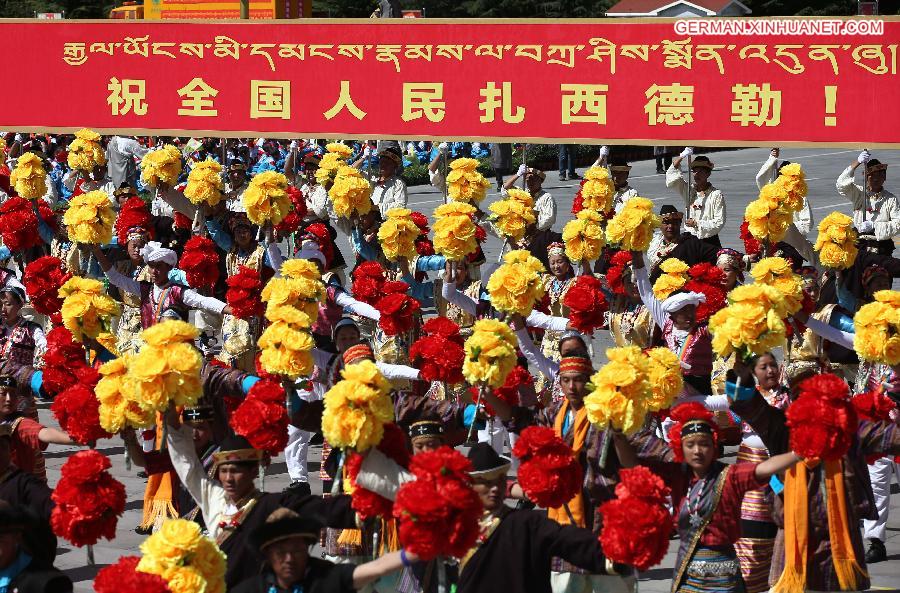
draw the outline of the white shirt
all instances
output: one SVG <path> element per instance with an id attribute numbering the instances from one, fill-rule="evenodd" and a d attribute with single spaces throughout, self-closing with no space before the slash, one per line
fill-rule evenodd
<path id="1" fill-rule="evenodd" d="M 702 240 L 719 234 L 725 223 L 726 213 L 725 201 L 721 191 L 711 185 L 704 191 L 695 191 L 692 199 L 690 187 L 679 169 L 675 169 L 674 164 L 669 167 L 666 173 L 666 186 L 676 191 L 681 197 L 684 203 L 685 211 L 685 222 L 689 219 L 693 219 L 697 224 L 696 229 L 685 224 L 682 231 L 693 234 Z"/>
<path id="2" fill-rule="evenodd" d="M 386 218 L 387 211 L 393 208 L 406 208 L 408 201 L 407 187 L 404 181 L 398 176 L 393 176 L 389 178 L 382 183 L 380 181 L 380 175 L 378 171 L 372 170 L 369 174 L 369 180 L 372 187 L 371 200 L 378 207 L 382 218 Z"/>
<path id="3" fill-rule="evenodd" d="M 868 195 L 868 203 L 863 187 L 854 182 L 854 172 L 849 165 L 841 174 L 836 181 L 836 187 L 839 193 L 850 201 L 854 209 L 853 218 L 854 224 L 858 229 L 863 221 L 870 221 L 874 223 L 876 240 L 888 240 L 900 233 L 900 206 L 895 196 L 890 192 L 883 189 L 877 193 Z"/>
<path id="4" fill-rule="evenodd" d="M 793 214 L 793 218 L 794 224 L 797 228 L 804 236 L 808 236 L 814 224 L 811 208 L 808 201 L 804 196 L 803 205 L 801 210 Z M 761 190 L 763 186 L 773 181 L 776 175 L 773 171 L 774 170 L 778 159 L 770 155 L 766 162 L 762 166 L 756 176 L 756 186 Z"/>

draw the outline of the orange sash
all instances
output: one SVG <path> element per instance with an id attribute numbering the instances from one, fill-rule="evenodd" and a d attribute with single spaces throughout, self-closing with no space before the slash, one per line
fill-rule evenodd
<path id="1" fill-rule="evenodd" d="M 571 429 L 573 436 L 573 452 L 577 459 L 583 449 L 590 425 L 586 408 L 582 407 L 575 415 Z M 580 489 L 577 494 L 569 501 L 567 505 L 575 525 L 586 528 L 585 517 L 585 509 L 583 493 Z M 563 433 L 563 427 L 567 413 L 569 404 L 568 400 L 564 400 L 562 405 L 554 421 L 554 432 L 565 440 Z M 548 509 L 548 517 L 561 524 L 572 524 L 564 504 L 564 506 Z"/>

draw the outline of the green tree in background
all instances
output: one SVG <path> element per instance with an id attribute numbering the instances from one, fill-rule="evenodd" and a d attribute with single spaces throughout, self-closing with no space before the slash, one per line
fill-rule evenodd
<path id="1" fill-rule="evenodd" d="M 64 12 L 67 19 L 93 19 L 106 18 L 110 10 L 117 4 L 108 0 L 104 1 L 92 0 L 59 0 L 55 1 L 39 0 L 0 0 L 0 17 L 7 18 L 32 18 L 36 12 Z"/>

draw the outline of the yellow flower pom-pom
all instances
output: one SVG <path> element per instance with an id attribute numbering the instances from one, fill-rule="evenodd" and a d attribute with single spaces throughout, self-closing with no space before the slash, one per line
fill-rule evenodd
<path id="1" fill-rule="evenodd" d="M 889 290 L 882 290 L 874 294 L 875 300 L 859 308 L 854 317 L 854 348 L 859 357 L 865 360 L 891 366 L 900 365 L 900 292 Z"/>
<path id="2" fill-rule="evenodd" d="M 91 130 L 83 129 L 75 134 L 76 138 L 68 147 L 67 163 L 70 168 L 85 173 L 91 173 L 98 166 L 105 165 L 107 161 L 105 152 L 100 144 L 101 136 Z"/>
<path id="3" fill-rule="evenodd" d="M 411 210 L 403 208 L 391 208 L 386 213 L 386 220 L 381 224 L 377 235 L 385 257 L 390 261 L 395 261 L 400 258 L 413 259 L 416 255 L 415 240 L 419 235 L 419 229 L 411 217 Z"/>
<path id="4" fill-rule="evenodd" d="M 661 271 L 668 274 L 676 274 L 680 275 L 687 274 L 690 268 L 685 262 L 677 258 L 671 258 L 671 257 L 664 260 L 660 265 Z"/>
<path id="5" fill-rule="evenodd" d="M 331 187 L 339 169 L 347 164 L 344 157 L 338 152 L 326 152 L 321 159 L 315 175 L 317 183 L 322 186 L 328 191 Z"/>
<path id="6" fill-rule="evenodd" d="M 608 242 L 617 246 L 622 250 L 645 251 L 649 245 L 654 230 L 660 226 L 660 217 L 652 213 L 652 202 L 642 197 L 633 197 L 626 202 L 621 211 L 610 220 L 606 230 Z"/>
<path id="7" fill-rule="evenodd" d="M 729 293 L 729 300 L 731 304 L 713 315 L 709 322 L 709 329 L 713 335 L 712 348 L 719 356 L 726 357 L 734 353 L 746 361 L 753 355 L 762 354 L 784 343 L 786 329 L 782 320 L 785 305 L 783 297 L 775 288 L 755 284 L 737 288 L 750 289 L 740 292 L 736 289 Z"/>
<path id="8" fill-rule="evenodd" d="M 571 261 L 594 260 L 598 258 L 605 243 L 605 235 L 602 225 L 603 217 L 595 211 L 585 209 L 578 212 L 575 220 L 570 221 L 564 226 L 562 236 L 565 245 L 566 255 Z"/>
<path id="9" fill-rule="evenodd" d="M 679 357 L 668 348 L 660 347 L 647 350 L 648 359 L 648 380 L 652 387 L 646 401 L 648 410 L 653 411 L 658 411 L 669 408 L 677 395 L 681 392 L 683 385 L 682 371 Z"/>
<path id="10" fill-rule="evenodd" d="M 533 209 L 534 205 L 534 200 L 531 194 L 527 191 L 517 188 L 510 188 L 506 193 L 506 200 L 512 200 L 521 203 L 526 209 Z"/>
<path id="11" fill-rule="evenodd" d="M 773 287 L 781 293 L 785 300 L 785 307 L 788 314 L 792 315 L 798 311 L 802 305 L 803 293 L 801 279 L 794 273 L 788 261 L 780 257 L 769 257 L 761 260 L 755 264 L 751 271 L 751 275 L 757 283 Z"/>
<path id="12" fill-rule="evenodd" d="M 47 193 L 46 178 L 47 174 L 39 157 L 32 152 L 26 152 L 19 157 L 15 166 L 10 175 L 10 183 L 20 197 L 28 199 L 36 199 L 42 197 Z"/>
<path id="13" fill-rule="evenodd" d="M 200 376 L 203 361 L 201 354 L 193 345 L 198 333 L 194 326 L 177 320 L 167 320 L 150 327 L 142 332 L 140 337 L 144 345 L 131 359 L 128 366 L 128 385 L 133 391 L 129 397 L 146 412 L 162 412 L 172 403 L 179 406 L 189 406 L 194 404 L 203 392 Z"/>
<path id="14" fill-rule="evenodd" d="M 491 276 L 487 284 L 487 290 L 491 297 L 491 302 L 495 310 L 527 316 L 533 309 L 535 304 L 541 301 L 545 293 L 545 289 L 541 274 L 545 271 L 541 262 L 523 250 L 517 250 L 505 255 L 505 262 Z"/>
<path id="15" fill-rule="evenodd" d="M 222 200 L 224 184 L 221 176 L 222 166 L 214 160 L 209 159 L 196 163 L 189 173 L 187 184 L 183 193 L 193 204 L 207 204 L 214 207 Z"/>
<path id="16" fill-rule="evenodd" d="M 171 186 L 176 183 L 182 171 L 182 155 L 178 148 L 172 145 L 165 145 L 163 148 L 149 152 L 143 158 L 140 164 L 142 181 L 148 186 L 157 187 L 161 182 Z"/>
<path id="17" fill-rule="evenodd" d="M 261 350 L 260 361 L 264 369 L 271 374 L 283 375 L 292 379 L 308 375 L 312 371 L 313 363 L 311 352 L 314 344 L 311 334 L 301 329 L 299 325 L 292 325 L 285 322 L 276 322 L 267 327 L 258 340 L 258 345 Z"/>
<path id="18" fill-rule="evenodd" d="M 299 259 L 291 259 L 283 262 L 281 269 L 282 276 L 291 279 L 304 279 L 318 281 L 322 278 L 316 261 L 311 260 Z"/>
<path id="19" fill-rule="evenodd" d="M 59 290 L 59 294 L 63 301 L 61 312 L 63 324 L 72 334 L 75 341 L 81 341 L 86 337 L 90 339 L 96 339 L 103 333 L 107 333 L 111 330 L 112 319 L 120 314 L 120 308 L 116 302 L 104 293 L 103 284 L 99 281 L 75 276 L 69 279 Z"/>
<path id="20" fill-rule="evenodd" d="M 185 519 L 169 519 L 164 521 L 160 529 L 147 538 L 140 546 L 142 556 L 137 566 L 138 571 L 157 575 L 164 579 L 172 593 L 224 593 L 226 564 L 224 555 L 215 543 L 203 536 L 198 524 Z"/>
<path id="21" fill-rule="evenodd" d="M 335 214 L 342 218 L 350 218 L 353 214 L 361 216 L 369 213 L 374 207 L 371 200 L 371 185 L 356 168 L 342 165 L 338 170 L 328 194 L 334 205 Z"/>
<path id="22" fill-rule="evenodd" d="M 798 163 L 792 163 L 779 168 L 779 175 L 774 183 L 784 189 L 788 193 L 784 202 L 785 207 L 792 212 L 800 211 L 803 208 L 804 200 L 808 192 L 808 187 L 805 179 L 805 175 L 801 167 Z"/>
<path id="23" fill-rule="evenodd" d="M 510 198 L 490 204 L 489 208 L 492 213 L 491 220 L 499 234 L 513 242 L 517 242 L 524 237 L 527 227 L 535 223 L 536 219 L 534 210 L 518 199 Z"/>
<path id="24" fill-rule="evenodd" d="M 267 171 L 255 175 L 250 182 L 249 187 L 243 192 L 243 203 L 250 221 L 257 225 L 263 225 L 268 222 L 278 225 L 291 210 L 291 202 L 287 192 L 288 183 L 287 179 L 283 174 L 273 171 Z"/>
<path id="25" fill-rule="evenodd" d="M 452 200 L 470 203 L 479 203 L 484 199 L 487 190 L 491 184 L 477 169 L 480 164 L 478 160 L 470 158 L 459 158 L 450 163 L 450 171 L 447 176 L 448 195 Z"/>
<path id="26" fill-rule="evenodd" d="M 590 384 L 591 392 L 583 399 L 590 423 L 603 427 L 610 426 L 630 434 L 642 426 L 647 410 L 647 401 L 651 394 L 652 386 L 648 380 L 650 369 L 649 358 L 641 353 L 639 348 L 633 346 L 624 348 L 611 348 L 606 351 L 610 361 L 591 377 Z"/>
<path id="27" fill-rule="evenodd" d="M 111 241 L 116 216 L 108 195 L 104 191 L 96 190 L 72 197 L 63 217 L 63 221 L 67 228 L 69 239 L 75 243 L 90 244 L 105 244 Z"/>
<path id="28" fill-rule="evenodd" d="M 820 263 L 826 267 L 838 270 L 846 269 L 852 266 L 858 253 L 856 245 L 857 233 L 853 226 L 853 218 L 839 212 L 832 212 L 821 221 L 818 226 L 818 235 L 814 247 L 819 254 Z"/>
<path id="29" fill-rule="evenodd" d="M 591 167 L 585 172 L 584 176 L 585 182 L 581 188 L 582 204 L 583 208 L 599 212 L 610 212 L 613 208 L 613 200 L 615 193 L 615 188 L 614 183 L 606 167 Z"/>
<path id="30" fill-rule="evenodd" d="M 349 159 L 353 151 L 351 147 L 344 144 L 340 142 L 328 143 L 325 148 L 327 153 L 335 154 L 344 160 Z"/>
<path id="31" fill-rule="evenodd" d="M 476 322 L 473 328 L 473 333 L 465 342 L 464 348 L 466 355 L 463 366 L 463 375 L 471 385 L 484 385 L 495 388 L 503 385 L 508 375 L 516 365 L 517 359 L 516 351 L 517 339 L 508 325 L 493 319 L 484 319 Z"/>
<path id="32" fill-rule="evenodd" d="M 364 451 L 378 444 L 382 438 L 384 424 L 393 420 L 393 406 L 390 396 L 391 386 L 372 361 L 366 360 L 349 365 L 341 373 L 342 379 L 324 395 L 324 411 L 322 417 L 322 434 L 331 445 L 342 448 L 350 448 L 360 451 Z"/>
<path id="33" fill-rule="evenodd" d="M 462 261 L 470 254 L 476 252 L 478 248 L 475 225 L 471 216 L 477 211 L 473 206 L 462 202 L 452 202 L 440 206 L 434 212 L 435 222 L 433 226 L 434 234 L 433 244 L 436 253 L 443 255 L 450 261 Z"/>
<path id="34" fill-rule="evenodd" d="M 686 277 L 678 274 L 661 274 L 653 284 L 653 291 L 656 298 L 661 301 L 665 300 L 676 291 L 682 289 L 685 285 L 687 281 Z"/>

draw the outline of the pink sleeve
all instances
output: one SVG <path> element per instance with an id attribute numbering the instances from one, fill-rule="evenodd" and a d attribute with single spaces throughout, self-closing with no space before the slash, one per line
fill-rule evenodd
<path id="1" fill-rule="evenodd" d="M 20 441 L 34 451 L 47 449 L 47 443 L 42 443 L 39 439 L 39 434 L 44 426 L 28 418 L 24 418 L 19 421 L 16 429 L 17 435 Z"/>

